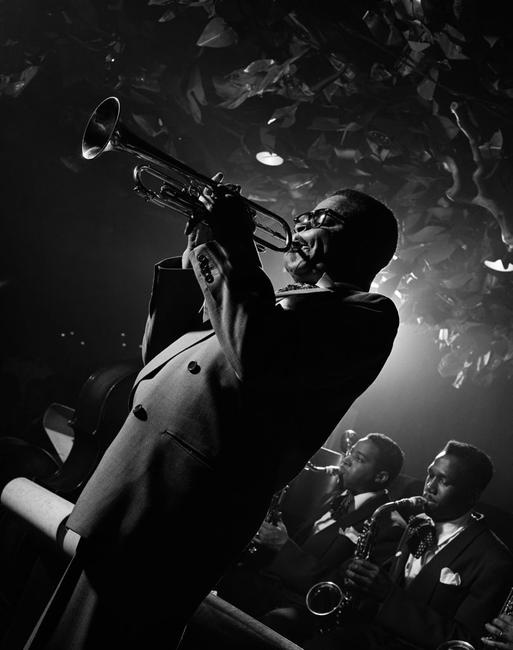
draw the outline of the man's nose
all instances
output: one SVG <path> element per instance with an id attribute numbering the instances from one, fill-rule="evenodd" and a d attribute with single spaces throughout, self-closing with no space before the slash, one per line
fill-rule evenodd
<path id="1" fill-rule="evenodd" d="M 303 232 L 311 228 L 311 227 L 310 223 L 304 224 L 295 224 L 294 229 L 295 232 L 298 233 Z"/>
<path id="2" fill-rule="evenodd" d="M 433 479 L 429 479 L 426 481 L 425 490 L 430 493 L 435 493 L 436 491 L 436 481 L 433 477 Z"/>

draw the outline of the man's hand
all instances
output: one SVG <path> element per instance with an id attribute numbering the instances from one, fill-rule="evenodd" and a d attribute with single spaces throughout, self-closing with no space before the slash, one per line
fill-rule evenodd
<path id="1" fill-rule="evenodd" d="M 345 583 L 349 588 L 362 593 L 379 601 L 384 601 L 388 595 L 391 589 L 393 584 L 390 578 L 385 572 L 381 571 L 380 567 L 367 560 L 356 558 L 350 562 L 347 568 L 345 576 Z"/>
<path id="2" fill-rule="evenodd" d="M 193 248 L 206 241 L 213 239 L 213 234 L 208 222 L 208 213 L 212 212 L 214 205 L 214 191 L 206 185 L 199 199 L 201 205 L 192 217 L 188 220 L 185 231 L 188 239 L 187 246 L 182 255 L 182 269 L 192 268 L 190 260 L 190 253 Z M 220 171 L 211 178 L 216 183 L 221 183 L 223 175 Z"/>
<path id="3" fill-rule="evenodd" d="M 237 243 L 246 249 L 249 255 L 255 254 L 255 263 L 261 267 L 253 239 L 253 235 L 256 225 L 254 217 L 255 213 L 240 195 L 240 186 L 222 183 L 223 174 L 219 172 L 212 177 L 215 187 L 205 186 L 199 199 L 198 207 L 187 223 L 185 233 L 188 237 L 187 247 L 182 256 L 182 269 L 190 268 L 190 251 L 199 245 L 208 241 L 215 240 L 222 244 Z"/>
<path id="4" fill-rule="evenodd" d="M 240 195 L 240 185 L 222 183 L 223 174 L 219 172 L 212 177 L 215 187 L 205 186 L 199 199 L 200 208 L 193 218 L 187 229 L 187 234 L 193 230 L 199 222 L 207 223 L 211 229 L 215 238 L 230 239 L 239 239 L 245 236 L 251 237 L 255 229 L 254 213 Z"/>
<path id="5" fill-rule="evenodd" d="M 213 239 L 212 231 L 206 223 L 202 222 L 198 222 L 188 236 L 188 241 L 187 246 L 182 255 L 182 269 L 192 268 L 192 264 L 190 260 L 190 252 L 199 244 Z"/>
<path id="6" fill-rule="evenodd" d="M 505 614 L 501 614 L 490 623 L 486 623 L 485 626 L 490 634 L 497 636 L 497 640 L 490 639 L 485 637 L 481 639 L 485 646 L 499 648 L 506 650 L 513 650 L 513 616 Z"/>
<path id="7" fill-rule="evenodd" d="M 289 538 L 287 529 L 284 523 L 281 520 L 275 525 L 265 521 L 262 523 L 256 535 L 255 540 L 258 544 L 278 552 L 285 544 Z"/>

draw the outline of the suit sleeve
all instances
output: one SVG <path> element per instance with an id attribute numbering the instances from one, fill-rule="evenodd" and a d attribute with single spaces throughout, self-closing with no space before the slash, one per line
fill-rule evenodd
<path id="1" fill-rule="evenodd" d="M 181 258 L 171 258 L 158 263 L 155 267 L 152 290 L 142 346 L 143 363 L 147 363 L 161 351 L 170 344 L 188 331 L 203 328 L 201 307 L 203 299 L 202 293 L 192 269 L 181 269 Z"/>
<path id="2" fill-rule="evenodd" d="M 375 621 L 394 634 L 423 648 L 436 648 L 442 643 L 450 639 L 461 639 L 469 642 L 477 647 L 480 643 L 480 638 L 485 632 L 485 623 L 491 621 L 498 613 L 513 581 L 513 566 L 506 558 L 503 562 L 492 556 L 488 561 L 484 560 L 476 578 L 468 588 L 468 592 L 460 602 L 453 614 L 443 614 L 426 604 L 413 600 L 407 591 L 395 585 L 387 600 L 379 608 Z M 438 584 L 434 589 L 456 589 L 456 587 Z"/>
<path id="3" fill-rule="evenodd" d="M 255 360 L 258 356 L 257 350 L 264 348 L 262 341 L 266 340 L 266 332 L 273 331 L 279 340 L 280 335 L 273 326 L 275 318 L 275 296 L 271 281 L 260 266 L 258 258 L 255 253 L 233 245 L 228 249 L 213 239 L 192 249 L 190 256 L 193 268 L 203 293 L 210 320 L 223 350 L 238 377 L 242 379 L 245 371 L 252 366 L 248 359 L 248 354 Z"/>

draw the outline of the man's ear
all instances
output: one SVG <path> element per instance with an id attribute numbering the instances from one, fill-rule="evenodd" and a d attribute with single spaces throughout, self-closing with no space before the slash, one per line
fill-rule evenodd
<path id="1" fill-rule="evenodd" d="M 374 481 L 377 485 L 382 486 L 389 482 L 389 472 L 385 470 L 380 470 L 380 471 L 376 473 L 374 477 Z"/>

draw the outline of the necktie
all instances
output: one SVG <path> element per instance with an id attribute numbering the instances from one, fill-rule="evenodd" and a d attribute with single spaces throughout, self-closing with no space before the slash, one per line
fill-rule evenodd
<path id="1" fill-rule="evenodd" d="M 432 548 L 436 545 L 436 531 L 434 523 L 432 519 L 428 517 L 411 516 L 408 522 L 408 535 L 406 544 L 411 554 L 416 558 L 422 557 L 426 551 Z"/>

